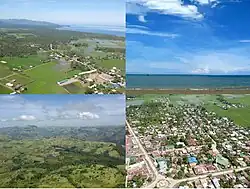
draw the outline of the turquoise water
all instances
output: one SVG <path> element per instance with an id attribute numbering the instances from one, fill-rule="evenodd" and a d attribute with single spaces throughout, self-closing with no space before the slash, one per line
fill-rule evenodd
<path id="1" fill-rule="evenodd" d="M 246 76 L 232 76 L 223 75 L 219 76 L 203 75 L 152 75 L 132 74 L 127 74 L 126 78 L 127 88 L 131 88 L 154 89 L 201 89 L 206 88 L 204 89 L 223 88 L 240 88 L 238 87 L 246 88 L 250 88 L 250 75 Z"/>

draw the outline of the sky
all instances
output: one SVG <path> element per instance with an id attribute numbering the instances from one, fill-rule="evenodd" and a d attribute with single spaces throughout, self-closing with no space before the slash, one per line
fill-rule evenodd
<path id="1" fill-rule="evenodd" d="M 93 25 L 118 26 L 125 27 L 125 0 L 74 0 L 15 0 L 0 0 L 0 19 L 7 19 L 11 18 L 18 19 L 27 19 L 43 21 L 47 21 L 59 24 L 70 24 Z"/>
<path id="2" fill-rule="evenodd" d="M 0 127 L 23 126 L 33 125 L 40 126 L 70 126 L 74 127 L 85 126 L 121 126 L 125 124 L 125 99 L 124 95 L 0 95 Z"/>
<path id="3" fill-rule="evenodd" d="M 249 22 L 250 16 L 250 0 L 152 0 L 128 0 L 126 6 L 127 11 L 126 18 L 127 69 L 127 73 L 164 74 L 189 74 L 222 75 L 250 75 L 250 26 Z"/>

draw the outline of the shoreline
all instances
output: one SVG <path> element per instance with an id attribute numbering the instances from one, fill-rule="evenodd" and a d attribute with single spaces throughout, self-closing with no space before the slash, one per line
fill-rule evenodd
<path id="1" fill-rule="evenodd" d="M 173 94 L 250 94 L 250 88 L 243 87 L 241 88 L 222 88 L 218 89 L 214 88 L 208 89 L 196 89 L 192 88 L 182 89 L 168 89 L 164 88 L 158 89 L 150 88 L 146 89 L 140 88 L 127 88 L 126 90 L 126 94 L 132 95 L 135 94 Z"/>

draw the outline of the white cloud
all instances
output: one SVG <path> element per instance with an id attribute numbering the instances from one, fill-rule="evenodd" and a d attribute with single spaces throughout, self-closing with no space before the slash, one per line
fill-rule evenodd
<path id="1" fill-rule="evenodd" d="M 144 30 L 137 28 L 127 28 L 126 31 L 126 33 L 137 34 L 148 35 L 155 36 L 166 37 L 170 38 L 174 38 L 180 36 L 177 34 L 165 33 L 157 32 L 153 32 Z"/>
<path id="2" fill-rule="evenodd" d="M 139 42 L 127 41 L 127 45 L 132 49 L 133 53 L 132 57 L 127 59 L 127 71 L 131 73 L 143 72 L 146 73 L 171 73 L 214 74 L 250 74 L 250 56 L 249 52 L 250 48 L 237 48 L 214 50 L 215 49 L 207 50 L 202 50 L 196 51 L 192 50 L 189 52 L 181 50 L 175 47 L 158 48 L 144 45 L 144 44 Z M 135 54 L 137 58 L 133 57 Z"/>
<path id="3" fill-rule="evenodd" d="M 218 0 L 193 0 L 194 2 L 198 2 L 199 4 L 204 5 L 210 4 L 217 1 Z"/>
<path id="4" fill-rule="evenodd" d="M 89 112 L 80 112 L 79 114 L 79 118 L 84 119 L 98 119 L 99 117 L 99 115 Z"/>
<path id="5" fill-rule="evenodd" d="M 144 15 L 139 15 L 138 18 L 138 20 L 142 22 L 146 22 L 145 17 Z"/>
<path id="6" fill-rule="evenodd" d="M 199 12 L 197 7 L 194 5 L 184 5 L 182 1 L 180 0 L 128 0 L 129 3 L 137 3 L 143 6 L 149 8 L 147 9 L 158 11 L 163 14 L 176 15 L 186 18 L 201 19 L 203 18 L 203 15 Z"/>
<path id="7" fill-rule="evenodd" d="M 210 72 L 211 71 L 207 68 L 197 68 L 199 69 L 192 70 L 191 73 L 196 74 L 209 74 Z"/>
<path id="8" fill-rule="evenodd" d="M 250 43 L 250 40 L 241 40 L 238 42 L 245 43 Z"/>
<path id="9" fill-rule="evenodd" d="M 23 115 L 19 116 L 18 120 L 29 121 L 35 120 L 37 118 L 35 116 L 31 115 Z"/>

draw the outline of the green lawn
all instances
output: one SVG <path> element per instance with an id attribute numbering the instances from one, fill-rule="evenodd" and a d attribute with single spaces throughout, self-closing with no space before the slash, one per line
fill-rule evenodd
<path id="1" fill-rule="evenodd" d="M 73 75 L 77 73 L 75 72 L 62 72 L 58 71 L 54 68 L 57 63 L 55 62 L 52 62 L 45 64 L 31 70 L 27 70 L 25 73 L 31 78 L 35 81 L 27 85 L 28 89 L 26 93 L 35 94 L 64 94 L 68 92 L 64 90 L 64 88 L 58 85 L 57 82 L 71 77 Z"/>

